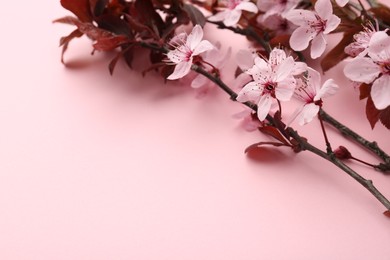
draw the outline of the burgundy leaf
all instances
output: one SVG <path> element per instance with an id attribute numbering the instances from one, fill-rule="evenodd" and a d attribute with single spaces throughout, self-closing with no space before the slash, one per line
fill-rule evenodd
<path id="1" fill-rule="evenodd" d="M 374 14 L 377 19 L 381 20 L 387 24 L 390 25 L 390 8 L 382 4 L 378 4 L 378 6 L 369 10 L 370 11 Z"/>
<path id="2" fill-rule="evenodd" d="M 71 40 L 74 40 L 72 39 L 80 37 L 84 34 L 77 29 L 73 31 L 72 31 L 69 35 L 61 38 L 60 41 L 60 46 L 62 46 L 61 62 L 64 64 L 65 64 L 64 59 L 64 55 L 66 51 Z"/>
<path id="3" fill-rule="evenodd" d="M 133 40 L 134 36 L 130 27 L 129 23 L 117 16 L 110 14 L 105 14 L 96 18 L 96 22 L 98 23 L 100 29 L 101 28 L 107 30 L 113 33 L 118 35 L 123 34 L 127 36 Z"/>
<path id="4" fill-rule="evenodd" d="M 103 14 L 105 8 L 109 2 L 109 0 L 89 0 L 91 11 L 94 16 L 99 16 Z"/>
<path id="5" fill-rule="evenodd" d="M 285 145 L 290 146 L 290 143 L 288 141 L 281 133 L 278 129 L 272 126 L 263 126 L 259 128 L 260 131 L 273 137 Z"/>
<path id="6" fill-rule="evenodd" d="M 109 64 L 109 71 L 111 75 L 113 74 L 114 70 L 119 59 L 125 56 L 127 52 L 131 52 L 134 45 L 132 44 L 125 48 L 114 57 Z M 131 66 L 130 67 L 131 69 Z"/>
<path id="7" fill-rule="evenodd" d="M 381 111 L 380 118 L 379 118 L 382 124 L 388 129 L 390 129 L 390 106 L 387 107 L 387 108 Z"/>
<path id="8" fill-rule="evenodd" d="M 102 37 L 98 38 L 95 44 L 93 44 L 94 49 L 100 51 L 107 51 L 112 50 L 123 44 L 128 42 L 129 41 L 126 35 L 114 35 L 112 36 L 106 37 Z"/>
<path id="9" fill-rule="evenodd" d="M 371 88 L 371 84 L 367 84 L 363 83 L 359 86 L 360 95 L 359 96 L 360 100 L 364 99 L 370 96 Z"/>
<path id="10" fill-rule="evenodd" d="M 375 125 L 378 121 L 380 116 L 380 111 L 377 109 L 376 108 L 371 98 L 372 97 L 368 97 L 366 105 L 366 114 L 367 118 L 370 123 L 372 129 L 373 129 Z"/>
<path id="11" fill-rule="evenodd" d="M 247 153 L 252 152 L 252 151 L 257 149 L 262 146 L 266 145 L 267 146 L 273 146 L 277 147 L 284 146 L 290 146 L 283 143 L 275 142 L 259 142 L 254 144 L 253 144 L 249 146 L 245 149 L 245 153 Z"/>
<path id="12" fill-rule="evenodd" d="M 154 31 L 157 35 L 161 35 L 162 32 L 164 27 L 164 22 L 160 16 L 156 11 L 151 0 L 136 0 L 135 3 L 135 11 L 137 12 L 132 15 L 136 15 L 139 21 L 140 22 L 146 25 Z"/>
<path id="13" fill-rule="evenodd" d="M 89 0 L 61 0 L 61 5 L 66 9 L 70 11 L 79 18 L 80 21 L 85 22 L 92 22 L 93 18 L 91 13 L 90 8 Z"/>
<path id="14" fill-rule="evenodd" d="M 386 217 L 390 218 L 390 210 L 388 210 L 383 213 Z"/>

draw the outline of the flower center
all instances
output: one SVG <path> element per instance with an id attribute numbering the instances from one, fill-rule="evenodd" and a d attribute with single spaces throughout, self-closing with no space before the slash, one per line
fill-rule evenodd
<path id="1" fill-rule="evenodd" d="M 385 62 L 381 64 L 380 65 L 381 71 L 383 74 L 390 75 L 390 61 L 386 61 L 388 62 Z"/>
<path id="2" fill-rule="evenodd" d="M 311 28 L 312 28 L 318 33 L 319 33 L 325 30 L 327 22 L 327 20 L 323 20 L 319 15 L 315 14 L 315 16 L 317 20 L 313 22 L 310 24 Z"/>
<path id="3" fill-rule="evenodd" d="M 269 81 L 267 82 L 263 85 L 264 87 L 263 94 L 270 94 L 273 98 L 275 95 L 275 90 L 277 83 Z"/>

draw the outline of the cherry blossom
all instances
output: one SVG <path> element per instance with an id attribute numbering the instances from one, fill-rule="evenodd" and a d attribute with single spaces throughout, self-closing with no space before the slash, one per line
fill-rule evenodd
<path id="1" fill-rule="evenodd" d="M 330 0 L 318 0 L 315 4 L 313 11 L 301 9 L 296 9 L 292 10 L 285 15 L 285 18 L 299 27 L 292 33 L 290 40 L 290 45 L 293 50 L 298 51 L 302 51 L 306 49 L 311 41 L 311 50 L 310 54 L 313 59 L 320 57 L 324 52 L 327 44 L 325 35 L 336 29 L 340 23 L 340 18 L 333 14 L 332 4 L 331 4 Z"/>
<path id="2" fill-rule="evenodd" d="M 236 26 L 239 21 L 241 17 L 242 13 L 242 11 L 247 11 L 253 13 L 257 13 L 258 9 L 256 5 L 248 0 L 225 0 L 221 1 L 224 7 L 223 7 L 222 11 L 210 17 L 209 16 L 209 21 L 217 22 L 222 21 L 227 26 Z"/>
<path id="3" fill-rule="evenodd" d="M 298 122 L 300 125 L 304 125 L 312 121 L 313 118 L 318 114 L 319 110 L 322 105 L 322 99 L 335 94 L 339 87 L 335 83 L 333 79 L 328 79 L 321 87 L 321 78 L 320 73 L 313 69 L 308 67 L 307 70 L 307 76 L 302 79 L 298 79 L 297 87 L 295 92 L 295 96 L 302 104 L 295 112 L 292 117 L 292 120 L 298 118 Z"/>
<path id="4" fill-rule="evenodd" d="M 252 76 L 253 80 L 245 85 L 242 90 L 238 93 L 237 100 L 241 102 L 251 101 L 257 103 L 258 109 L 257 114 L 260 121 L 264 120 L 269 112 L 272 104 L 275 99 L 282 101 L 287 101 L 291 99 L 296 85 L 295 75 L 302 72 L 301 63 L 296 63 L 291 56 L 287 57 L 286 53 L 282 50 L 276 48 L 271 51 L 269 60 L 267 61 L 258 57 L 255 58 L 253 67 L 246 72 Z"/>
<path id="5" fill-rule="evenodd" d="M 345 66 L 344 73 L 350 80 L 362 83 L 372 84 L 370 95 L 375 106 L 379 110 L 384 109 L 390 105 L 390 38 L 385 31 L 380 31 L 373 34 L 369 43 L 368 50 L 368 57 L 364 57 L 358 56 Z"/>
<path id="6" fill-rule="evenodd" d="M 370 23 L 366 26 L 364 26 L 362 31 L 358 33 L 353 36 L 354 40 L 355 41 L 345 47 L 344 51 L 350 56 L 353 57 L 360 56 L 364 56 L 368 53 L 368 49 L 369 43 L 373 34 L 377 31 L 372 24 L 373 23 Z"/>
<path id="7" fill-rule="evenodd" d="M 168 52 L 167 55 L 169 61 L 176 65 L 173 74 L 169 75 L 167 79 L 172 80 L 178 79 L 183 77 L 189 73 L 193 62 L 193 58 L 198 55 L 206 51 L 213 49 L 214 47 L 210 42 L 206 40 L 202 40 L 203 36 L 203 28 L 199 25 L 195 25 L 191 32 L 188 36 L 184 33 L 179 34 L 170 41 L 170 45 L 174 47 L 174 49 Z"/>

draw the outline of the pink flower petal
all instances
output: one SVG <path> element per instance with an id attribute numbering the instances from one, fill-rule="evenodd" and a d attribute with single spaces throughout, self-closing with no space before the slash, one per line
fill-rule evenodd
<path id="1" fill-rule="evenodd" d="M 207 85 L 209 82 L 209 80 L 204 76 L 200 74 L 199 74 L 192 80 L 191 85 L 191 87 L 194 88 L 200 88 Z"/>
<path id="2" fill-rule="evenodd" d="M 319 33 L 313 40 L 311 44 L 311 50 L 310 55 L 311 53 L 311 58 L 315 59 L 321 56 L 324 52 L 327 44 L 323 33 Z"/>
<path id="3" fill-rule="evenodd" d="M 298 27 L 292 34 L 289 41 L 291 48 L 296 51 L 300 51 L 304 50 L 308 47 L 310 40 L 311 40 L 315 37 L 316 33 L 316 32 L 307 27 Z"/>
<path id="4" fill-rule="evenodd" d="M 201 26 L 197 24 L 197 26 L 196 24 L 189 35 L 188 34 L 187 41 L 187 45 L 191 48 L 189 49 L 194 50 L 196 46 L 200 43 L 203 37 L 203 30 Z"/>
<path id="5" fill-rule="evenodd" d="M 242 70 L 246 70 L 252 67 L 253 67 L 254 63 L 253 53 L 251 51 L 244 49 L 240 50 L 239 50 L 236 55 L 236 60 L 238 65 Z"/>
<path id="6" fill-rule="evenodd" d="M 359 82 L 363 82 L 367 84 L 368 84 L 374 81 L 378 76 L 381 71 L 380 67 L 376 64 L 369 58 L 361 57 L 357 57 L 347 64 L 346 65 L 344 69 L 344 73 L 346 77 L 353 81 Z"/>
<path id="7" fill-rule="evenodd" d="M 262 95 L 258 103 L 258 106 L 257 115 L 260 121 L 264 121 L 264 120 L 267 116 L 271 108 L 272 101 L 272 97 L 269 95 Z"/>
<path id="8" fill-rule="evenodd" d="M 319 16 L 324 20 L 329 20 L 329 19 L 333 13 L 333 9 L 330 0 L 317 0 L 315 4 L 314 9 Z"/>
<path id="9" fill-rule="evenodd" d="M 374 81 L 374 82 L 371 89 L 371 97 L 375 106 L 378 110 L 380 110 L 384 109 L 390 105 L 390 75 L 382 75 L 381 77 Z"/>
<path id="10" fill-rule="evenodd" d="M 349 1 L 350 0 L 336 0 L 336 2 L 340 7 L 344 7 Z"/>
<path id="11" fill-rule="evenodd" d="M 328 79 L 328 80 L 324 82 L 323 86 L 321 88 L 317 93 L 318 94 L 314 97 L 314 101 L 317 101 L 324 98 L 331 96 L 335 94 L 339 88 L 339 86 L 335 83 L 333 79 Z"/>
<path id="12" fill-rule="evenodd" d="M 229 11 L 228 10 L 224 10 L 220 12 L 219 12 L 214 15 L 209 17 L 208 20 L 213 22 L 217 22 L 225 20 L 227 15 Z"/>
<path id="13" fill-rule="evenodd" d="M 294 24 L 298 26 L 302 26 L 306 28 L 308 27 L 308 22 L 313 21 L 311 22 L 317 21 L 317 19 L 312 11 L 300 9 L 295 9 L 290 11 L 284 15 L 284 18 L 288 20 Z"/>
<path id="14" fill-rule="evenodd" d="M 262 90 L 260 89 L 258 84 L 256 82 L 252 81 L 245 85 L 243 89 L 239 92 L 237 97 L 236 100 L 240 102 L 244 102 L 249 101 L 257 102 L 258 101 L 261 94 L 262 94 Z"/>
<path id="15" fill-rule="evenodd" d="M 177 64 L 185 60 L 186 59 L 186 55 L 185 51 L 182 50 L 184 46 L 182 46 L 177 49 L 172 50 L 167 53 L 167 56 L 169 60 Z"/>
<path id="16" fill-rule="evenodd" d="M 242 2 L 236 6 L 236 9 L 239 10 L 244 10 L 249 12 L 256 13 L 258 12 L 258 8 L 257 7 L 254 3 L 250 2 Z"/>
<path id="17" fill-rule="evenodd" d="M 278 100 L 283 101 L 289 101 L 293 95 L 295 90 L 296 82 L 295 78 L 292 75 L 284 80 L 278 83 L 277 87 L 275 89 L 275 95 Z"/>
<path id="18" fill-rule="evenodd" d="M 368 55 L 375 61 L 379 62 L 384 61 L 389 58 L 390 58 L 390 38 L 385 31 L 379 31 L 375 33 L 374 33 L 371 38 L 369 44 L 368 51 Z"/>
<path id="19" fill-rule="evenodd" d="M 284 50 L 278 48 L 274 48 L 271 52 L 269 56 L 269 63 L 274 66 L 281 63 L 281 62 L 287 58 L 286 54 Z"/>
<path id="20" fill-rule="evenodd" d="M 223 23 L 227 26 L 235 26 L 239 22 L 242 12 L 241 10 L 234 9 L 227 13 L 227 14 L 225 19 Z"/>
<path id="21" fill-rule="evenodd" d="M 178 79 L 183 77 L 189 73 L 192 65 L 192 60 L 191 60 L 186 62 L 186 61 L 178 63 L 175 68 L 173 73 L 166 78 L 169 80 L 173 80 Z"/>
<path id="22" fill-rule="evenodd" d="M 314 104 L 314 103 L 310 103 L 306 105 L 305 105 L 302 110 L 298 117 L 298 122 L 300 125 L 304 125 L 312 121 L 314 117 L 318 114 L 319 110 L 320 107 Z"/>
<path id="23" fill-rule="evenodd" d="M 307 69 L 308 73 L 307 82 L 307 94 L 312 98 L 320 91 L 321 83 L 321 77 L 320 73 L 316 70 L 313 69 L 309 67 Z"/>
<path id="24" fill-rule="evenodd" d="M 294 59 L 291 56 L 281 61 L 275 69 L 275 81 L 277 82 L 281 81 L 285 79 L 290 75 L 295 63 Z"/>
<path id="25" fill-rule="evenodd" d="M 194 56 L 199 55 L 199 54 L 212 49 L 214 48 L 214 44 L 213 46 L 209 41 L 205 40 L 202 41 L 197 45 L 193 51 L 192 55 Z"/>
<path id="26" fill-rule="evenodd" d="M 339 25 L 341 21 L 341 19 L 335 15 L 331 15 L 331 17 L 327 20 L 326 27 L 323 33 L 326 34 L 327 34 L 336 29 Z"/>

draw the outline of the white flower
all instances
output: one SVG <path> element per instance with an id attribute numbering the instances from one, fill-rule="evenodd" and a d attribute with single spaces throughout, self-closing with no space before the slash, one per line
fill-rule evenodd
<path id="1" fill-rule="evenodd" d="M 269 17 L 269 16 L 277 14 L 277 15 L 282 16 L 287 12 L 293 9 L 297 6 L 300 1 L 301 0 L 258 0 L 257 3 L 258 9 L 266 13 L 262 16 L 263 21 Z"/>
<path id="2" fill-rule="evenodd" d="M 297 64 L 291 56 L 287 57 L 286 53 L 282 50 L 276 48 L 271 51 L 269 60 L 267 61 L 257 56 L 254 61 L 255 65 L 246 72 L 251 75 L 254 80 L 245 85 L 243 89 L 238 93 L 237 100 L 240 102 L 252 101 L 257 103 L 258 109 L 257 114 L 260 121 L 264 120 L 269 112 L 274 99 L 282 101 L 287 101 L 291 99 L 296 85 L 296 81 L 294 75 L 301 72 L 301 68 Z"/>
<path id="3" fill-rule="evenodd" d="M 350 80 L 368 84 L 372 84 L 370 95 L 375 106 L 379 110 L 384 109 L 390 105 L 390 37 L 384 31 L 380 31 L 373 34 L 369 43 L 368 52 L 368 57 L 364 57 L 358 56 L 345 66 L 344 73 Z"/>
<path id="4" fill-rule="evenodd" d="M 224 1 L 220 1 L 224 6 L 224 7 L 221 12 L 219 12 L 213 16 L 209 17 L 209 21 L 217 22 L 222 21 L 227 26 L 235 26 L 239 21 L 241 17 L 242 13 L 242 11 L 246 11 L 254 13 L 258 13 L 258 9 L 256 5 L 248 0 L 222 0 Z"/>
<path id="5" fill-rule="evenodd" d="M 353 36 L 354 40 L 355 41 L 345 47 L 344 51 L 349 55 L 352 57 L 361 56 L 365 56 L 368 52 L 369 43 L 373 34 L 377 31 L 371 23 L 369 23 L 368 26 L 364 26 L 362 31 L 361 31 Z"/>
<path id="6" fill-rule="evenodd" d="M 169 75 L 167 79 L 172 80 L 181 78 L 188 74 L 191 68 L 194 56 L 196 56 L 206 51 L 215 48 L 210 42 L 206 40 L 202 40 L 203 36 L 203 28 L 199 25 L 195 25 L 192 31 L 188 36 L 184 33 L 182 33 L 176 36 L 170 41 L 170 45 L 174 47 L 174 49 L 168 52 L 167 56 L 170 61 L 171 62 L 176 65 L 173 74 Z"/>
<path id="7" fill-rule="evenodd" d="M 298 85 L 296 90 L 295 95 L 302 104 L 296 111 L 293 116 L 292 119 L 298 118 L 298 122 L 300 125 L 304 125 L 312 121 L 313 118 L 318 114 L 319 110 L 322 105 L 322 99 L 335 94 L 339 87 L 334 83 L 333 79 L 328 79 L 321 87 L 321 78 L 320 73 L 311 68 L 307 67 L 307 77 L 298 81 Z"/>
<path id="8" fill-rule="evenodd" d="M 340 22 L 340 18 L 333 14 L 332 6 L 330 0 L 318 0 L 315 4 L 314 11 L 299 9 L 292 10 L 285 15 L 285 18 L 299 27 L 292 33 L 290 40 L 290 45 L 293 50 L 298 51 L 306 50 L 311 40 L 311 57 L 314 59 L 320 57 L 324 52 L 327 44 L 326 42 L 325 35 L 336 29 Z"/>

